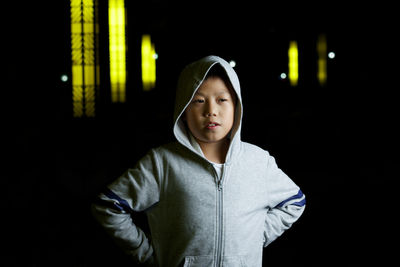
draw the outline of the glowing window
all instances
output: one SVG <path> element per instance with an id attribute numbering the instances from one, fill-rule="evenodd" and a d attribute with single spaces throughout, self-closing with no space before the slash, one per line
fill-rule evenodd
<path id="1" fill-rule="evenodd" d="M 99 66 L 97 58 L 98 54 L 96 50 L 97 48 L 98 24 L 96 20 L 97 0 L 70 0 L 71 22 L 71 47 L 72 69 L 72 93 L 73 117 L 95 117 L 95 105 L 96 91 L 99 85 Z"/>

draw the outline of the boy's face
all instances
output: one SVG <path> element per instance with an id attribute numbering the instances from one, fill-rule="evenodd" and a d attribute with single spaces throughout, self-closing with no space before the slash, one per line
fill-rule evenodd
<path id="1" fill-rule="evenodd" d="M 199 88 L 185 111 L 185 117 L 189 128 L 192 134 L 200 144 L 220 142 L 225 140 L 225 138 L 232 128 L 234 122 L 235 104 L 235 97 L 234 93 L 230 91 L 221 78 L 217 77 L 208 77 Z"/>

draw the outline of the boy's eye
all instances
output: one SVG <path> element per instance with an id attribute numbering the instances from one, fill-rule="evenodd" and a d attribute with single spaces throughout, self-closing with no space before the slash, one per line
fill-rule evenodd
<path id="1" fill-rule="evenodd" d="M 221 102 L 225 102 L 229 100 L 228 99 L 223 98 L 218 100 Z"/>
<path id="2" fill-rule="evenodd" d="M 193 103 L 204 103 L 204 100 L 202 99 L 195 99 L 194 98 Z"/>

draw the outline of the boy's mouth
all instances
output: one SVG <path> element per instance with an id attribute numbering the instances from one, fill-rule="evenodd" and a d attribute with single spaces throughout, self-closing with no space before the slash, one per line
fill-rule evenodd
<path id="1" fill-rule="evenodd" d="M 207 122 L 206 128 L 209 129 L 214 129 L 219 126 L 220 126 L 220 124 L 215 122 L 209 122 L 208 124 Z"/>

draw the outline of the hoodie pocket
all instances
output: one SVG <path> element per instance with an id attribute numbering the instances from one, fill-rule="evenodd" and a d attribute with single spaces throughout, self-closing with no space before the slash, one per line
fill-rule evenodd
<path id="1" fill-rule="evenodd" d="M 183 267 L 200 267 L 213 266 L 214 264 L 214 257 L 210 256 L 187 256 L 186 255 L 185 260 Z"/>
<path id="2" fill-rule="evenodd" d="M 214 266 L 214 257 L 212 256 L 188 256 L 186 257 L 185 258 L 184 267 L 203 267 Z M 223 257 L 222 264 L 222 266 L 231 267 L 245 267 L 247 266 L 242 258 L 237 256 L 225 256 L 227 257 Z"/>
<path id="3" fill-rule="evenodd" d="M 221 265 L 228 267 L 245 267 L 247 266 L 244 261 L 242 257 L 238 256 L 234 256 L 230 257 L 228 256 L 223 258 L 223 264 Z"/>

